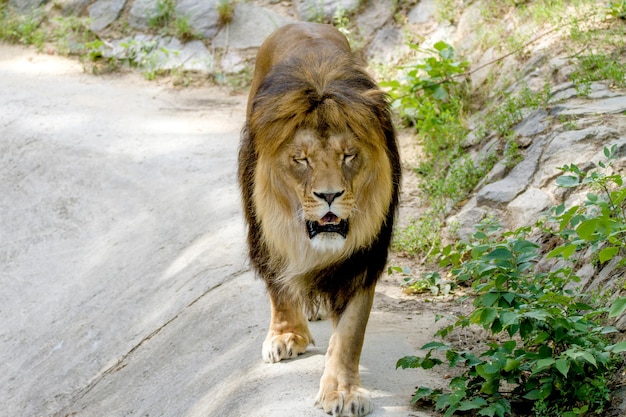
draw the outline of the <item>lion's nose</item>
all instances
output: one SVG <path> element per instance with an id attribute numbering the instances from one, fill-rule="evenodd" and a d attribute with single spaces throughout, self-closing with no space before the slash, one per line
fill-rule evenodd
<path id="1" fill-rule="evenodd" d="M 330 206 L 334 200 L 344 194 L 345 190 L 344 191 L 338 192 L 326 192 L 322 193 L 314 192 L 313 193 L 315 196 L 326 201 L 329 205 Z"/>

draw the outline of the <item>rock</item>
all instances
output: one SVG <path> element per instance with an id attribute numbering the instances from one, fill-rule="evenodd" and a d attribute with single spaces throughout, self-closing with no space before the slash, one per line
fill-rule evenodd
<path id="1" fill-rule="evenodd" d="M 213 38 L 217 33 L 219 29 L 219 14 L 217 10 L 218 0 L 179 0 L 176 6 L 176 17 L 187 18 L 192 29 L 207 39 Z"/>
<path id="2" fill-rule="evenodd" d="M 496 57 L 495 47 L 489 47 L 479 58 L 479 60 L 472 66 L 477 69 L 473 71 L 470 75 L 471 84 L 474 86 L 481 86 L 487 79 L 490 75 L 492 71 L 492 66 L 487 64 L 493 61 Z"/>
<path id="3" fill-rule="evenodd" d="M 604 83 L 598 82 L 593 82 L 589 87 L 590 92 L 586 97 L 593 99 L 601 99 L 620 96 L 620 94 L 610 90 L 608 86 Z"/>
<path id="4" fill-rule="evenodd" d="M 540 166 L 533 182 L 533 185 L 539 188 L 549 187 L 549 191 L 558 195 L 554 181 L 556 177 L 563 173 L 557 168 L 569 164 L 576 164 L 582 169 L 587 169 L 592 167 L 597 161 L 593 159 L 597 153 L 612 140 L 619 136 L 619 132 L 614 129 L 604 126 L 594 126 L 580 130 L 568 131 L 559 133 L 550 141 L 543 154 L 540 161 Z"/>
<path id="5" fill-rule="evenodd" d="M 367 58 L 370 63 L 381 63 L 385 65 L 391 65 L 397 63 L 402 56 L 404 51 L 408 51 L 408 47 L 405 42 L 404 35 L 401 29 L 396 28 L 390 25 L 387 25 L 377 32 L 367 51 Z"/>
<path id="6" fill-rule="evenodd" d="M 202 41 L 198 40 L 185 43 L 179 53 L 169 58 L 164 67 L 167 69 L 180 68 L 187 70 L 191 70 L 205 72 L 211 72 L 214 67 L 214 57 L 208 50 Z"/>
<path id="7" fill-rule="evenodd" d="M 88 7 L 88 13 L 91 20 L 91 24 L 90 29 L 94 32 L 99 32 L 104 29 L 118 18 L 121 11 L 126 3 L 126 0 L 98 0 Z"/>
<path id="8" fill-rule="evenodd" d="M 8 4 L 10 8 L 20 13 L 26 13 L 30 12 L 39 7 L 45 4 L 48 0 L 9 0 Z"/>
<path id="9" fill-rule="evenodd" d="M 360 35 L 368 39 L 372 38 L 380 28 L 384 26 L 386 22 L 392 18 L 395 10 L 395 2 L 392 0 L 384 0 L 378 1 L 372 0 L 368 0 L 367 5 L 363 13 L 359 14 L 356 18 L 356 22 Z"/>
<path id="10" fill-rule="evenodd" d="M 555 57 L 550 60 L 548 65 L 554 79 L 558 83 L 565 83 L 570 81 L 572 73 L 576 70 L 576 67 L 571 63 L 571 59 L 567 58 L 559 57 Z"/>
<path id="11" fill-rule="evenodd" d="M 606 263 L 593 279 L 589 286 L 584 291 L 592 293 L 595 290 L 610 288 L 620 288 L 621 286 L 619 281 L 622 279 L 622 271 L 620 268 L 616 268 L 617 266 L 623 258 L 620 256 L 616 256 Z"/>
<path id="12" fill-rule="evenodd" d="M 507 206 L 509 215 L 509 227 L 516 229 L 520 227 L 533 224 L 539 218 L 541 213 L 555 205 L 555 200 L 545 192 L 535 187 L 529 187 L 527 190 L 518 196 Z"/>
<path id="13" fill-rule="evenodd" d="M 591 114 L 589 115 L 600 114 L 614 114 L 626 112 L 626 96 L 620 95 L 619 96 L 611 97 L 599 100 L 574 101 L 558 105 L 553 108 L 550 115 L 573 115 L 577 116 Z"/>
<path id="14" fill-rule="evenodd" d="M 222 56 L 221 61 L 221 67 L 224 72 L 229 73 L 237 73 L 245 69 L 246 66 L 244 58 L 241 55 L 234 51 L 231 50 Z"/>
<path id="15" fill-rule="evenodd" d="M 140 68 L 153 71 L 179 69 L 208 72 L 212 72 L 214 65 L 213 57 L 202 42 L 198 40 L 182 44 L 177 38 L 143 35 L 138 35 L 132 38 L 126 38 L 111 42 L 113 48 L 109 51 L 104 51 L 103 56 L 114 56 L 118 59 L 130 60 Z"/>
<path id="16" fill-rule="evenodd" d="M 596 271 L 594 266 L 590 263 L 586 263 L 574 273 L 580 278 L 580 282 L 576 282 L 572 281 L 567 283 L 565 287 L 566 289 L 571 290 L 577 289 L 579 290 L 583 289 L 588 285 L 590 281 L 594 276 Z"/>
<path id="17" fill-rule="evenodd" d="M 462 210 L 458 213 L 449 217 L 446 221 L 446 227 L 445 232 L 452 241 L 456 240 L 469 241 L 471 237 L 476 231 L 475 225 L 484 219 L 488 214 L 487 210 L 476 206 L 476 199 L 474 198 L 465 204 Z"/>
<path id="18" fill-rule="evenodd" d="M 134 0 L 134 1 L 129 11 L 128 20 L 130 26 L 137 29 L 147 29 L 149 26 L 149 19 L 156 14 L 157 8 L 157 0 Z"/>
<path id="19" fill-rule="evenodd" d="M 339 12 L 343 12 L 347 15 L 353 14 L 359 6 L 361 1 L 359 0 L 295 0 L 294 3 L 299 16 L 301 20 L 312 21 L 330 21 L 334 19 Z"/>
<path id="20" fill-rule="evenodd" d="M 534 136 L 545 131 L 548 127 L 550 123 L 548 119 L 548 113 L 543 109 L 538 109 L 531 113 L 516 126 L 513 129 L 516 134 L 522 138 Z M 529 143 L 519 141 L 521 146 L 528 146 Z"/>
<path id="21" fill-rule="evenodd" d="M 518 164 L 505 178 L 496 182 L 487 185 L 478 192 L 476 196 L 478 205 L 485 205 L 491 207 L 497 208 L 509 203 L 522 192 L 524 191 L 533 177 L 537 168 L 538 162 L 547 141 L 548 136 L 543 136 L 534 142 L 529 149 L 527 154 L 523 161 Z"/>
<path id="22" fill-rule="evenodd" d="M 61 10 L 62 15 L 65 16 L 75 15 L 78 16 L 83 14 L 89 4 L 90 4 L 91 0 L 56 0 L 55 4 L 59 6 Z"/>
<path id="23" fill-rule="evenodd" d="M 435 0 L 421 0 L 416 6 L 411 9 L 407 15 L 407 19 L 410 24 L 420 24 L 427 23 L 432 20 L 433 20 L 437 5 Z"/>
<path id="24" fill-rule="evenodd" d="M 578 92 L 575 87 L 574 83 L 569 81 L 560 84 L 552 88 L 551 93 L 550 99 L 550 103 L 556 103 L 578 96 Z"/>
<path id="25" fill-rule="evenodd" d="M 241 2 L 236 5 L 232 21 L 227 25 L 222 28 L 213 40 L 213 46 L 225 49 L 231 48 L 240 49 L 259 47 L 263 42 L 275 29 L 289 23 L 293 23 L 293 20 L 256 5 Z"/>

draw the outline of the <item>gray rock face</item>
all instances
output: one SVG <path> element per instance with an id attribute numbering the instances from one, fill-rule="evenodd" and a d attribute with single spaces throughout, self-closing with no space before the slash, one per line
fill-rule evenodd
<path id="1" fill-rule="evenodd" d="M 518 196 L 508 205 L 509 219 L 508 225 L 513 229 L 534 223 L 539 217 L 541 213 L 555 205 L 555 199 L 547 193 L 535 187 L 531 187 Z"/>
<path id="2" fill-rule="evenodd" d="M 47 0 L 9 0 L 8 4 L 10 8 L 14 10 L 19 12 L 26 13 L 31 11 L 41 6 L 47 2 Z"/>
<path id="3" fill-rule="evenodd" d="M 61 8 L 61 12 L 64 16 L 77 15 L 81 15 L 89 4 L 91 0 L 56 0 L 55 3 L 57 5 Z"/>
<path id="4" fill-rule="evenodd" d="M 214 58 L 202 42 L 198 40 L 182 44 L 177 38 L 143 35 L 138 35 L 131 38 L 126 38 L 111 42 L 114 48 L 102 52 L 107 56 L 113 56 L 119 59 L 131 60 L 136 65 L 145 70 L 162 70 L 181 69 L 197 71 L 212 72 L 214 65 Z"/>
<path id="5" fill-rule="evenodd" d="M 525 158 L 503 179 L 487 185 L 479 191 L 476 197 L 479 205 L 484 205 L 494 207 L 499 207 L 512 201 L 518 195 L 525 190 L 536 171 L 538 162 L 547 140 L 547 135 L 535 141 L 529 150 Z"/>
<path id="6" fill-rule="evenodd" d="M 626 112 L 626 96 L 616 96 L 598 100 L 588 101 L 576 101 L 559 105 L 553 108 L 551 112 L 552 115 L 566 115 L 575 116 L 601 114 L 613 114 Z"/>
<path id="7" fill-rule="evenodd" d="M 360 0 L 296 0 L 294 3 L 301 20 L 313 21 L 328 20 L 332 20 L 338 12 L 343 11 L 347 14 L 353 13 L 360 6 Z"/>
<path id="8" fill-rule="evenodd" d="M 193 30 L 201 34 L 205 38 L 209 39 L 215 36 L 219 29 L 219 15 L 217 10 L 218 0 L 179 0 L 176 6 L 176 13 L 177 17 L 183 17 L 188 19 L 189 23 Z"/>
<path id="9" fill-rule="evenodd" d="M 237 3 L 231 23 L 222 28 L 213 40 L 213 46 L 225 49 L 231 48 L 240 49 L 259 47 L 263 42 L 275 29 L 289 23 L 293 23 L 293 20 L 253 4 L 243 3 Z"/>
<path id="10" fill-rule="evenodd" d="M 515 133 L 520 136 L 524 137 L 528 137 L 533 136 L 539 134 L 543 132 L 547 129 L 549 125 L 548 114 L 544 109 L 540 109 L 533 112 L 521 122 L 516 126 L 514 128 Z"/>
<path id="11" fill-rule="evenodd" d="M 422 0 L 413 8 L 409 12 L 407 16 L 408 22 L 412 24 L 419 24 L 426 23 L 433 19 L 435 11 L 436 11 L 437 5 L 435 0 Z"/>
<path id="12" fill-rule="evenodd" d="M 128 18 L 130 26 L 137 29 L 147 29 L 149 25 L 149 21 L 150 17 L 155 15 L 157 10 L 157 0 L 135 0 L 132 5 L 129 12 Z"/>
<path id="13" fill-rule="evenodd" d="M 121 11 L 126 3 L 126 0 L 98 0 L 90 6 L 88 8 L 89 17 L 92 19 L 91 30 L 95 32 L 98 32 L 104 29 L 112 23 L 118 18 Z"/>
<path id="14" fill-rule="evenodd" d="M 368 39 L 373 37 L 377 32 L 393 15 L 395 8 L 393 0 L 369 0 L 367 3 L 367 7 L 364 12 L 356 16 L 356 21 L 360 35 Z"/>

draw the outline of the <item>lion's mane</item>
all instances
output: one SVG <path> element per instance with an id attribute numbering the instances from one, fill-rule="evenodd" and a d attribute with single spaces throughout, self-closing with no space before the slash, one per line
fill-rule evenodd
<path id="1" fill-rule="evenodd" d="M 385 266 L 398 199 L 401 168 L 394 130 L 386 96 L 351 55 L 320 45 L 315 54 L 304 51 L 275 65 L 260 83 L 251 100 L 239 152 L 239 179 L 248 231 L 248 242 L 252 264 L 273 291 L 288 291 L 304 300 L 321 300 L 333 314 L 340 314 L 357 290 L 373 286 Z M 294 222 L 293 203 L 289 197 L 293 187 L 276 167 L 275 161 L 297 131 L 307 128 L 323 136 L 330 131 L 350 131 L 362 147 L 376 157 L 366 169 L 370 172 L 359 184 L 354 184 L 357 210 L 344 249 L 337 253 L 320 253 L 311 248 L 302 225 Z"/>

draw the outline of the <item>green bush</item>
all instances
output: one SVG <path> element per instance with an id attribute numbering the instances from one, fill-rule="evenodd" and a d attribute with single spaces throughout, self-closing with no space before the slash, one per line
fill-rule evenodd
<path id="1" fill-rule="evenodd" d="M 447 417 L 459 412 L 473 410 L 479 415 L 504 417 L 512 413 L 512 404 L 525 404 L 536 416 L 547 417 L 559 416 L 570 417 L 602 412 L 610 400 L 611 385 L 620 353 L 626 351 L 626 341 L 613 344 L 609 336 L 617 330 L 605 324 L 606 313 L 615 318 L 626 311 L 626 297 L 618 298 L 609 310 L 572 289 L 569 284 L 578 280 L 571 263 L 574 253 L 591 250 L 602 264 L 617 256 L 623 248 L 626 229 L 624 211 L 626 192 L 621 176 L 610 174 L 610 164 L 599 163 L 599 167 L 608 173 L 594 171 L 586 173 L 573 164 L 561 168 L 564 173 L 556 182 L 562 187 L 584 187 L 590 191 L 585 202 L 567 209 L 562 205 L 553 209 L 551 222 L 539 224 L 544 232 L 552 233 L 564 242 L 547 254 L 548 258 L 558 257 L 562 260 L 555 269 L 545 272 L 535 267 L 543 256 L 538 245 L 532 240 L 530 227 L 503 233 L 491 223 L 479 224 L 471 242 L 447 246 L 441 253 L 441 265 L 451 267 L 451 274 L 457 283 L 464 282 L 471 286 L 474 309 L 471 313 L 458 316 L 455 322 L 439 330 L 436 335 L 445 338 L 453 332 L 474 325 L 483 327 L 490 335 L 484 346 L 463 350 L 443 341 L 430 342 L 421 348 L 427 352 L 424 357 L 409 356 L 398 360 L 397 367 L 429 369 L 447 362 L 450 367 L 460 368 L 460 375 L 452 379 L 446 391 L 419 387 L 413 398 L 414 402 L 429 400 Z M 615 157 L 616 146 L 604 150 L 609 161 Z M 546 228 L 546 224 L 554 224 L 554 230 Z"/>
<path id="2" fill-rule="evenodd" d="M 388 89 L 392 100 L 392 107 L 407 124 L 415 128 L 425 156 L 415 170 L 423 179 L 419 186 L 430 206 L 420 220 L 398 234 L 394 244 L 396 248 L 413 254 L 417 252 L 429 253 L 439 249 L 440 238 L 439 233 L 447 208 L 466 196 L 490 167 L 483 164 L 478 164 L 467 158 L 460 159 L 462 142 L 468 131 L 465 120 L 463 85 L 456 80 L 456 76 L 464 73 L 468 68 L 468 62 L 458 60 L 452 47 L 444 42 L 437 42 L 432 49 L 423 49 L 415 45 L 408 45 L 426 57 L 414 64 L 403 67 L 403 73 L 399 80 L 384 81 L 381 85 Z"/>

